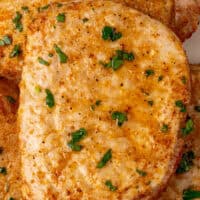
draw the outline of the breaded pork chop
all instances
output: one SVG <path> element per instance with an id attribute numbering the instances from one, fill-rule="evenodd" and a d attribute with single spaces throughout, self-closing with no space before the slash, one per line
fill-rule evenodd
<path id="1" fill-rule="evenodd" d="M 7 200 L 11 198 L 11 197 L 17 199 L 21 199 L 21 177 L 20 158 L 19 151 L 20 153 L 19 145 L 17 128 L 16 119 L 16 113 L 18 105 L 18 88 L 14 83 L 4 79 L 0 78 L 0 200 Z"/>
<path id="2" fill-rule="evenodd" d="M 24 64 L 24 54 L 27 36 L 26 27 L 34 21 L 34 15 L 47 9 L 50 2 L 58 2 L 57 6 L 61 6 L 61 2 L 69 2 L 70 0 L 14 0 L 1 0 L 0 3 L 0 70 L 0 75 L 10 79 L 14 79 L 15 81 L 19 81 L 21 77 L 21 71 Z M 198 15 L 196 12 L 196 4 L 186 3 L 191 0 L 184 0 L 185 3 L 181 3 L 180 0 L 176 0 L 176 3 L 172 0 L 113 0 L 117 2 L 124 3 L 130 7 L 135 8 L 156 19 L 159 20 L 166 25 L 174 30 L 182 40 L 189 36 L 196 30 L 198 21 Z M 10 42 L 5 43 L 5 36 L 10 37 Z"/>
<path id="3" fill-rule="evenodd" d="M 191 66 L 192 82 L 192 99 L 191 103 L 188 107 L 188 112 L 194 124 L 194 130 L 185 138 L 185 142 L 183 154 L 182 158 L 178 167 L 176 175 L 173 175 L 166 190 L 162 195 L 161 200 L 182 200 L 184 190 L 188 192 L 190 188 L 190 190 L 199 191 L 198 200 L 200 197 L 200 90 L 199 92 L 200 84 L 200 66 Z M 189 194 L 191 195 L 194 193 L 190 192 Z"/>
<path id="4" fill-rule="evenodd" d="M 137 11 L 110 1 L 95 1 L 66 4 L 59 8 L 54 4 L 38 15 L 29 27 L 24 69 L 20 86 L 21 93 L 19 114 L 20 138 L 22 153 L 22 175 L 24 180 L 23 193 L 27 199 L 72 199 L 76 200 L 85 199 L 99 200 L 106 199 L 120 200 L 149 199 L 157 194 L 164 187 L 172 173 L 179 154 L 179 146 L 181 142 L 178 136 L 181 121 L 185 118 L 183 110 L 189 99 L 189 75 L 186 57 L 179 41 L 173 33 L 159 22 Z M 182 82 L 183 77 L 187 80 L 186 84 Z"/>

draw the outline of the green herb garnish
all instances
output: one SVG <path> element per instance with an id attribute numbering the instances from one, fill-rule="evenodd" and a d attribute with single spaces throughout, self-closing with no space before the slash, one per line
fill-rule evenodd
<path id="1" fill-rule="evenodd" d="M 38 12 L 40 12 L 46 10 L 51 6 L 49 5 L 49 4 L 42 7 L 40 7 L 38 8 Z"/>
<path id="2" fill-rule="evenodd" d="M 116 32 L 115 28 L 109 26 L 105 26 L 102 31 L 102 37 L 104 40 L 108 40 L 115 41 L 121 38 L 122 37 L 122 33 L 118 32 Z"/>
<path id="3" fill-rule="evenodd" d="M 195 199 L 200 198 L 200 191 L 196 190 L 188 189 L 186 190 L 184 190 L 183 193 L 183 200 L 191 200 Z"/>
<path id="4" fill-rule="evenodd" d="M 143 177 L 147 176 L 147 172 L 146 172 L 142 170 L 136 169 L 136 171 L 139 175 Z"/>
<path id="5" fill-rule="evenodd" d="M 176 171 L 177 174 L 181 174 L 185 172 L 188 172 L 190 170 L 194 163 L 193 162 L 194 158 L 195 160 L 195 155 L 193 151 L 189 151 L 185 153 L 182 155 L 182 158 Z"/>
<path id="6" fill-rule="evenodd" d="M 55 103 L 54 97 L 52 93 L 49 89 L 47 89 L 45 90 L 46 94 L 46 105 L 50 108 L 54 107 Z"/>
<path id="7" fill-rule="evenodd" d="M 97 166 L 97 168 L 102 168 L 106 165 L 109 160 L 111 160 L 112 156 L 112 151 L 110 148 L 104 155 L 98 163 Z"/>
<path id="8" fill-rule="evenodd" d="M 83 18 L 82 20 L 84 23 L 90 20 L 87 18 Z"/>
<path id="9" fill-rule="evenodd" d="M 38 57 L 38 62 L 43 65 L 48 66 L 51 64 L 47 61 L 40 57 Z"/>
<path id="10" fill-rule="evenodd" d="M 0 40 L 0 46 L 4 46 L 12 44 L 12 39 L 7 35 L 6 34 L 3 38 L 3 39 Z"/>
<path id="11" fill-rule="evenodd" d="M 68 59 L 67 55 L 56 45 L 54 45 L 54 48 L 59 57 L 60 61 L 60 63 L 66 63 Z"/>
<path id="12" fill-rule="evenodd" d="M 14 20 L 12 20 L 15 26 L 15 30 L 16 29 L 20 32 L 24 31 L 23 30 L 23 26 L 21 21 L 22 17 L 22 14 L 21 13 L 17 11 L 16 14 L 16 16 L 12 19 Z"/>
<path id="13" fill-rule="evenodd" d="M 132 52 L 130 53 L 120 50 L 117 50 L 116 53 L 116 55 L 111 58 L 110 62 L 106 64 L 107 63 L 100 62 L 100 65 L 101 63 L 104 67 L 109 68 L 113 68 L 111 69 L 116 70 L 120 68 L 123 64 L 125 60 L 130 61 L 134 60 L 134 54 Z"/>
<path id="14" fill-rule="evenodd" d="M 145 70 L 145 75 L 148 79 L 149 76 L 153 76 L 155 74 L 154 70 L 150 69 L 146 69 L 148 70 Z"/>
<path id="15" fill-rule="evenodd" d="M 91 105 L 91 109 L 94 111 L 96 107 L 96 106 L 100 106 L 101 102 L 101 100 L 98 100 L 95 102 L 96 103 Z"/>
<path id="16" fill-rule="evenodd" d="M 148 100 L 150 101 L 147 101 L 150 106 L 153 106 L 154 102 L 152 100 Z"/>
<path id="17" fill-rule="evenodd" d="M 0 174 L 6 175 L 7 173 L 7 171 L 5 167 L 0 167 Z"/>
<path id="18" fill-rule="evenodd" d="M 7 99 L 9 103 L 14 104 L 16 103 L 16 100 L 11 96 L 6 96 L 6 100 Z"/>
<path id="19" fill-rule="evenodd" d="M 53 53 L 49 53 L 48 55 L 49 57 L 53 57 Z"/>
<path id="20" fill-rule="evenodd" d="M 72 138 L 70 142 L 68 142 L 68 146 L 74 151 L 80 151 L 83 147 L 83 146 L 76 143 L 80 142 L 87 134 L 87 133 L 86 129 L 82 128 L 72 133 Z"/>
<path id="21" fill-rule="evenodd" d="M 58 8 L 63 6 L 63 4 L 59 3 L 57 3 L 57 6 Z"/>
<path id="22" fill-rule="evenodd" d="M 20 55 L 22 51 L 21 52 L 21 48 L 20 45 L 15 45 L 11 53 L 10 54 L 10 58 L 16 57 Z"/>
<path id="23" fill-rule="evenodd" d="M 162 81 L 164 77 L 162 75 L 158 77 L 158 82 Z"/>
<path id="24" fill-rule="evenodd" d="M 200 112 L 200 106 L 195 106 L 194 109 L 195 111 Z"/>
<path id="25" fill-rule="evenodd" d="M 185 127 L 181 129 L 183 137 L 184 136 L 186 136 L 191 133 L 194 129 L 194 124 L 192 119 L 190 117 L 186 122 L 186 126 Z"/>
<path id="26" fill-rule="evenodd" d="M 12 197 L 11 197 L 7 200 L 16 200 Z"/>
<path id="27" fill-rule="evenodd" d="M 187 83 L 187 80 L 185 76 L 182 76 L 181 79 L 182 83 L 185 84 Z"/>
<path id="28" fill-rule="evenodd" d="M 180 108 L 180 112 L 186 112 L 186 106 L 184 105 L 182 100 L 177 100 L 175 103 L 176 106 Z"/>
<path id="29" fill-rule="evenodd" d="M 57 20 L 57 22 L 65 22 L 65 14 L 63 13 L 59 13 L 56 18 Z"/>
<path id="30" fill-rule="evenodd" d="M 116 111 L 114 112 L 113 112 L 111 116 L 113 120 L 116 120 L 119 127 L 121 127 L 125 121 L 129 121 L 128 120 L 127 114 L 122 112 Z"/>
<path id="31" fill-rule="evenodd" d="M 109 180 L 108 179 L 105 183 L 105 184 L 109 189 L 111 191 L 116 191 L 117 189 L 117 187 L 113 185 L 111 181 Z"/>
<path id="32" fill-rule="evenodd" d="M 26 6 L 22 6 L 21 9 L 26 12 L 29 12 L 29 8 Z"/>
<path id="33" fill-rule="evenodd" d="M 161 126 L 161 131 L 164 133 L 168 132 L 169 128 L 167 124 L 163 124 L 162 128 Z"/>

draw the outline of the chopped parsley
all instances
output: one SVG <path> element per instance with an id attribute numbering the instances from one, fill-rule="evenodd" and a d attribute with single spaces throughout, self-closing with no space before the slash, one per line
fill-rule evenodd
<path id="1" fill-rule="evenodd" d="M 180 108 L 180 112 L 186 112 L 186 107 L 182 100 L 177 100 L 175 103 L 176 106 Z"/>
<path id="2" fill-rule="evenodd" d="M 54 97 L 52 93 L 49 89 L 47 89 L 45 90 L 46 94 L 46 105 L 50 108 L 54 107 L 55 103 Z"/>
<path id="3" fill-rule="evenodd" d="M 7 200 L 16 200 L 12 197 L 11 197 Z"/>
<path id="4" fill-rule="evenodd" d="M 148 70 L 145 70 L 145 75 L 148 79 L 149 76 L 153 76 L 155 74 L 154 70 L 150 69 L 146 69 Z"/>
<path id="5" fill-rule="evenodd" d="M 40 93 L 41 91 L 41 87 L 37 85 L 36 87 L 35 85 L 35 91 L 36 93 Z"/>
<path id="6" fill-rule="evenodd" d="M 59 57 L 60 61 L 60 63 L 66 63 L 68 59 L 67 55 L 62 51 L 60 47 L 58 47 L 55 43 L 54 48 Z"/>
<path id="7" fill-rule="evenodd" d="M 103 156 L 99 162 L 98 161 L 97 168 L 102 168 L 106 165 L 109 160 L 111 160 L 112 156 L 112 151 L 110 148 Z"/>
<path id="8" fill-rule="evenodd" d="M 22 17 L 22 14 L 21 13 L 17 11 L 15 16 L 12 21 L 13 21 L 14 25 L 15 25 L 15 29 L 16 29 L 20 32 L 24 31 L 23 30 L 23 26 L 21 21 Z"/>
<path id="9" fill-rule="evenodd" d="M 191 200 L 195 199 L 200 198 L 200 191 L 196 190 L 188 189 L 186 190 L 184 190 L 183 193 L 183 200 Z"/>
<path id="10" fill-rule="evenodd" d="M 68 142 L 68 146 L 74 151 L 80 151 L 83 147 L 83 146 L 76 143 L 80 142 L 87 134 L 87 133 L 86 129 L 82 128 L 80 128 L 80 129 L 72 133 L 72 138 L 70 142 Z"/>
<path id="11" fill-rule="evenodd" d="M 57 22 L 65 22 L 65 14 L 63 13 L 59 13 L 56 18 L 57 20 Z"/>
<path id="12" fill-rule="evenodd" d="M 105 26 L 102 30 L 102 39 L 107 40 L 115 41 L 121 38 L 122 37 L 122 33 L 118 32 L 116 32 L 115 28 L 109 26 Z"/>
<path id="13" fill-rule="evenodd" d="M 38 62 L 43 65 L 48 66 L 51 64 L 47 61 L 40 57 L 38 57 Z"/>
<path id="14" fill-rule="evenodd" d="M 49 53 L 48 55 L 49 57 L 53 57 L 53 53 Z"/>
<path id="15" fill-rule="evenodd" d="M 15 104 L 16 102 L 16 100 L 11 96 L 6 96 L 7 101 L 12 104 Z"/>
<path id="16" fill-rule="evenodd" d="M 116 70 L 120 68 L 123 64 L 125 60 L 130 61 L 134 60 L 134 55 L 131 51 L 130 53 L 120 50 L 117 50 L 116 52 L 116 56 L 115 54 L 111 59 L 109 63 L 105 63 L 101 62 L 99 63 L 102 64 L 104 67 L 109 68 L 113 68 L 111 69 Z"/>
<path id="17" fill-rule="evenodd" d="M 185 172 L 188 172 L 190 170 L 194 163 L 193 162 L 194 158 L 195 160 L 195 155 L 193 151 L 189 151 L 185 153 L 182 155 L 182 158 L 176 171 L 177 174 L 181 174 Z"/>
<path id="18" fill-rule="evenodd" d="M 7 171 L 5 167 L 0 167 L 0 174 L 6 175 L 7 173 Z"/>
<path id="19" fill-rule="evenodd" d="M 11 53 L 10 54 L 10 58 L 16 57 L 20 55 L 22 51 L 21 52 L 21 48 L 20 45 L 15 45 Z"/>
<path id="20" fill-rule="evenodd" d="M 12 39 L 7 35 L 6 34 L 3 38 L 3 39 L 0 40 L 0 46 L 4 46 L 12 44 Z"/>
<path id="21" fill-rule="evenodd" d="M 41 12 L 48 9 L 50 5 L 48 4 L 42 7 L 39 7 L 38 10 L 38 12 Z"/>
<path id="22" fill-rule="evenodd" d="M 101 102 L 101 100 L 98 100 L 95 102 L 96 103 L 91 105 L 91 109 L 94 111 L 96 107 L 96 106 L 100 106 Z"/>
<path id="23" fill-rule="evenodd" d="M 111 181 L 109 180 L 108 179 L 105 183 L 105 184 L 109 189 L 111 191 L 116 191 L 117 189 L 117 187 L 113 185 Z"/>
<path id="24" fill-rule="evenodd" d="M 82 19 L 83 23 L 85 23 L 90 20 L 88 18 L 84 18 Z"/>
<path id="25" fill-rule="evenodd" d="M 154 102 L 152 100 L 148 100 L 150 101 L 147 101 L 150 106 L 153 106 Z"/>
<path id="26" fill-rule="evenodd" d="M 143 177 L 147 176 L 147 172 L 146 172 L 142 170 L 136 169 L 136 171 L 139 175 Z"/>
<path id="27" fill-rule="evenodd" d="M 29 12 L 29 8 L 26 6 L 22 6 L 21 9 L 26 12 Z"/>
<path id="28" fill-rule="evenodd" d="M 162 81 L 164 77 L 161 75 L 158 77 L 158 82 Z"/>
<path id="29" fill-rule="evenodd" d="M 200 106 L 195 106 L 194 109 L 195 111 L 200 112 Z"/>
<path id="30" fill-rule="evenodd" d="M 182 83 L 185 84 L 187 83 L 187 80 L 185 76 L 182 76 L 181 79 Z"/>
<path id="31" fill-rule="evenodd" d="M 117 111 L 113 112 L 111 116 L 114 121 L 115 119 L 119 127 L 121 127 L 125 121 L 129 121 L 128 120 L 127 114 L 122 112 Z"/>
<path id="32" fill-rule="evenodd" d="M 57 3 L 57 6 L 58 8 L 63 6 L 63 4 L 61 3 Z"/>
<path id="33" fill-rule="evenodd" d="M 186 136 L 191 133 L 194 129 L 194 124 L 192 119 L 190 117 L 186 122 L 186 126 L 185 127 L 181 129 L 183 137 L 184 136 Z"/>
<path id="34" fill-rule="evenodd" d="M 169 128 L 167 124 L 163 124 L 162 128 L 161 126 L 161 131 L 164 133 L 168 132 Z"/>

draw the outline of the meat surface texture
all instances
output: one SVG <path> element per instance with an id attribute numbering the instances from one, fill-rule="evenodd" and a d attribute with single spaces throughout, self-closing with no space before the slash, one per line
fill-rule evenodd
<path id="1" fill-rule="evenodd" d="M 20 85 L 21 94 L 20 99 L 19 120 L 22 157 L 23 193 L 27 199 L 71 199 L 77 200 L 84 199 L 101 200 L 99 199 L 123 199 L 152 199 L 166 184 L 173 172 L 180 152 L 180 145 L 182 140 L 178 134 L 182 121 L 186 116 L 182 109 L 188 104 L 190 96 L 189 83 L 189 71 L 186 57 L 181 44 L 175 34 L 159 22 L 135 10 L 110 1 L 93 1 L 87 2 L 66 3 L 61 8 L 54 4 L 36 16 L 34 20 L 27 30 L 28 38 L 25 54 L 25 64 Z M 182 102 L 182 106 L 176 106 L 177 102 Z M 183 76 L 187 80 L 185 84 L 182 80 Z"/>

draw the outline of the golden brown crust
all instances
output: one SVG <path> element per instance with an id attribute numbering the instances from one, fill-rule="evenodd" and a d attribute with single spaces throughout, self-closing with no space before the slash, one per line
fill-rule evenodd
<path id="1" fill-rule="evenodd" d="M 7 171 L 7 174 L 0 174 L 0 199 L 5 200 L 9 199 L 11 197 L 18 199 L 22 198 L 21 197 L 21 181 L 20 183 L 21 176 L 19 148 L 16 119 L 17 116 L 16 113 L 18 105 L 18 87 L 13 82 L 0 78 L 0 146 L 3 151 L 0 154 L 0 167 L 5 167 Z M 9 100 L 7 96 L 14 98 L 14 100 Z"/>

